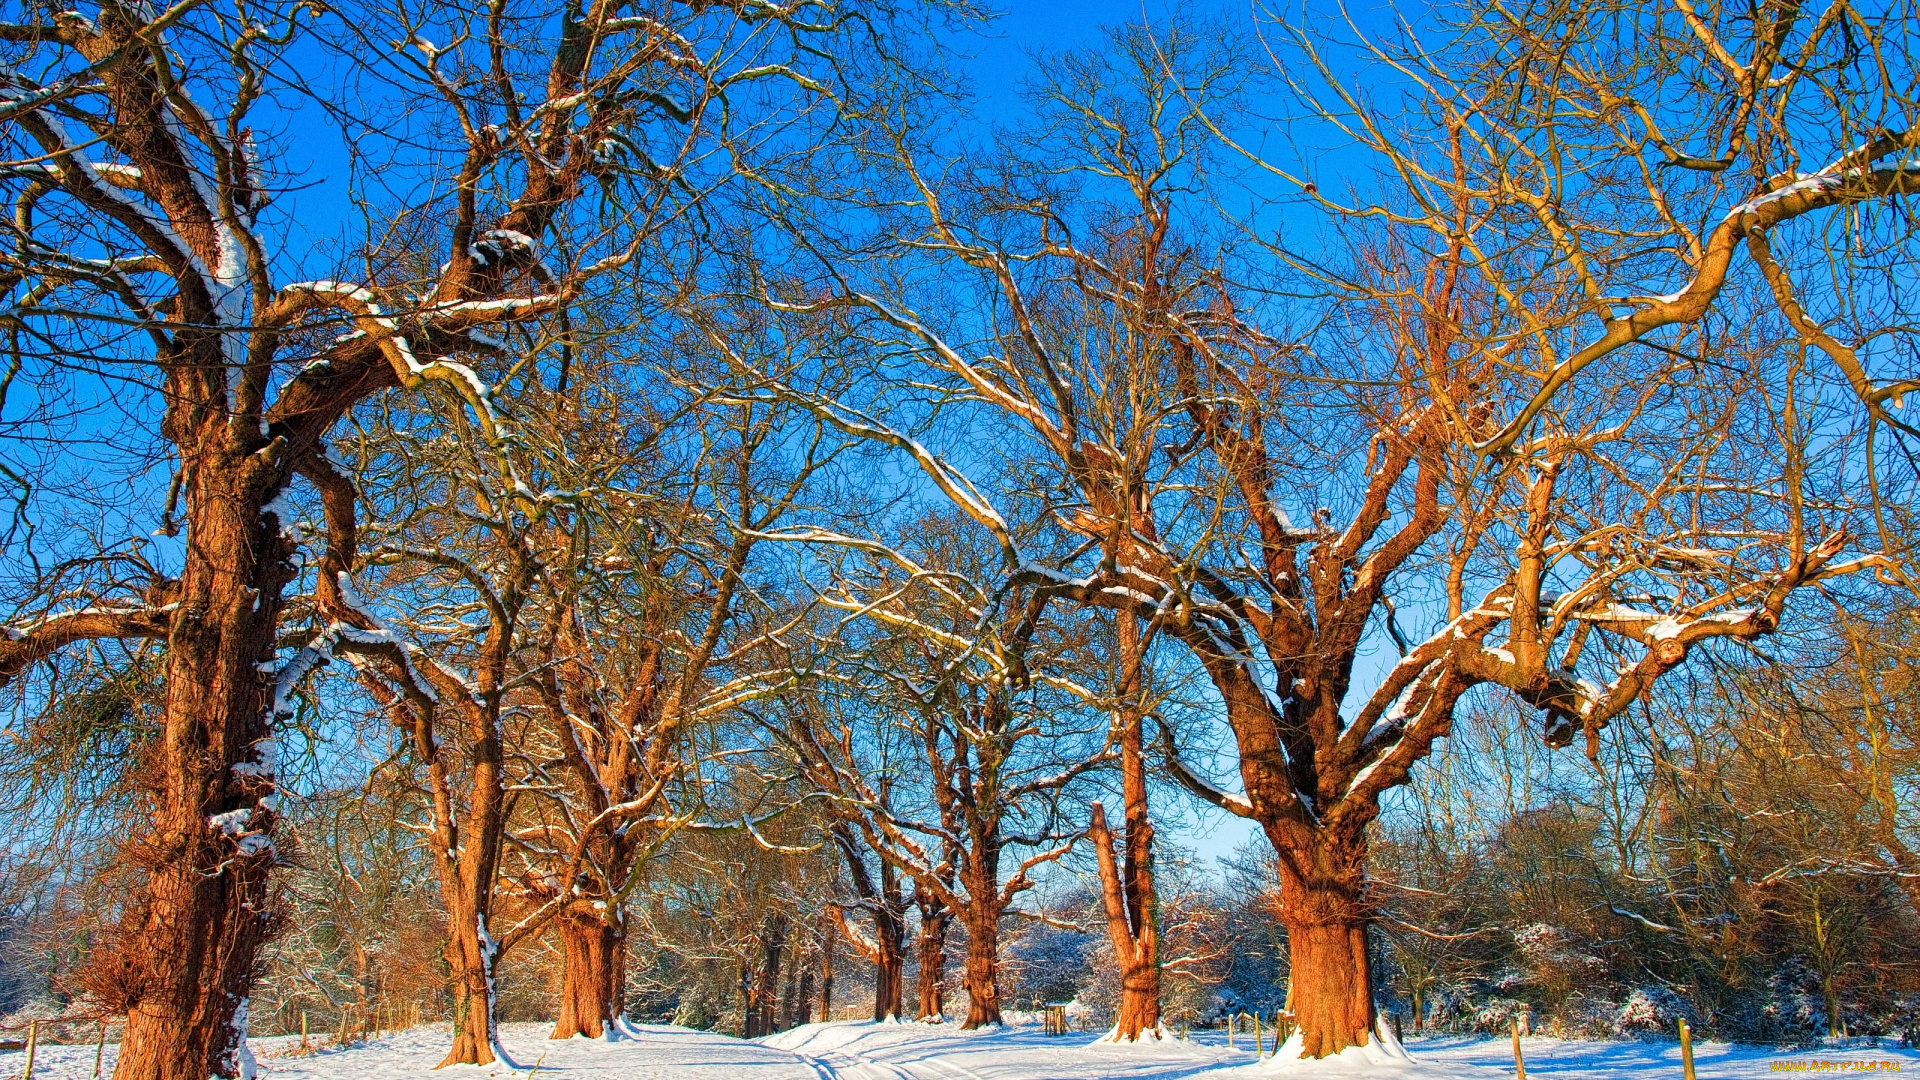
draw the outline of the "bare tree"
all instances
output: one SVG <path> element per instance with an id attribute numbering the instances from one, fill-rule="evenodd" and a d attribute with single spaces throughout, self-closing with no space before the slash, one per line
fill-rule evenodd
<path id="1" fill-rule="evenodd" d="M 387 429 L 366 440 L 361 489 L 388 511 L 364 561 L 381 574 L 370 601 L 354 609 L 364 626 L 331 647 L 361 660 L 360 673 L 411 740 L 433 811 L 429 830 L 449 921 L 449 949 L 460 1032 L 449 1062 L 498 1057 L 490 987 L 502 956 L 552 924 L 565 962 L 555 1037 L 617 1037 L 626 955 L 625 904 L 646 858 L 700 813 L 696 752 L 688 758 L 690 730 L 725 712 L 795 687 L 803 673 L 755 664 L 795 619 L 765 606 L 748 567 L 757 542 L 787 515 L 816 472 L 834 459 L 836 441 L 822 437 L 790 456 L 776 438 L 792 432 L 783 409 L 749 405 L 685 407 L 651 415 L 664 396 L 637 393 L 616 367 L 576 359 L 571 398 L 549 403 L 533 388 L 518 447 L 497 451 L 447 421 L 403 423 L 392 409 Z M 434 730 L 451 720 L 462 732 L 452 743 Z M 512 920 L 497 919 L 502 898 L 520 907 Z"/>
<path id="2" fill-rule="evenodd" d="M 874 852 L 912 879 L 918 892 L 942 903 L 966 928 L 965 983 L 970 1001 L 964 1029 L 1002 1023 L 998 975 L 1000 923 L 1017 897 L 1035 884 L 1031 872 L 1066 855 L 1077 838 L 1061 821 L 1060 800 L 1073 781 L 1111 761 L 1104 749 L 1083 744 L 1079 688 L 1058 664 L 1061 642 L 1044 620 L 1045 604 L 1012 605 L 1012 614 L 989 622 L 995 588 L 979 584 L 986 566 L 931 521 L 921 531 L 939 561 L 920 562 L 898 548 L 811 528 L 789 530 L 787 538 L 869 558 L 842 561 L 821 603 L 848 613 L 845 628 L 863 622 L 882 628 L 867 655 L 842 657 L 843 670 L 868 673 L 863 682 L 873 700 L 849 696 L 793 708 L 765 726 L 813 784 L 858 828 Z M 1009 848 L 1031 851 L 1006 877 L 1001 867 Z M 1028 661 L 1009 645 L 1039 641 Z M 903 731 L 893 732 L 895 714 L 907 719 Z"/>
<path id="3" fill-rule="evenodd" d="M 313 660 L 276 660 L 283 590 L 296 575 L 296 545 L 277 499 L 297 472 L 329 486 L 323 441 L 341 415 L 387 387 L 439 388 L 465 401 L 487 440 L 511 435 L 487 368 L 507 326 L 555 322 L 616 271 L 683 277 L 689 245 L 663 242 L 759 147 L 798 148 L 781 136 L 864 60 L 851 36 L 886 34 L 891 7 L 867 4 L 853 23 L 829 5 L 568 3 L 541 8 L 361 5 L 330 15 L 311 3 L 270 4 L 237 21 L 194 0 L 158 10 L 107 2 L 93 19 L 76 11 L 0 27 L 7 48 L 9 248 L 9 363 L 56 388 L 111 387 L 135 444 L 125 483 L 147 496 L 130 516 L 160 512 L 163 533 L 186 532 L 164 569 L 107 579 L 63 606 L 31 604 L 0 644 L 0 680 L 81 640 L 144 638 L 166 643 L 164 789 L 142 861 L 152 868 L 145 898 L 126 922 L 122 952 L 135 967 L 122 1080 L 241 1074 L 247 980 L 267 922 L 263 915 L 276 815 L 272 726 L 277 691 Z M 289 69 L 321 18 L 352 83 L 333 101 L 301 102 L 296 115 L 337 117 L 369 177 L 418 181 L 368 224 L 363 273 L 315 273 L 304 242 L 283 243 L 297 168 L 254 138 L 310 74 Z M 175 478 L 161 508 L 152 462 L 171 457 Z M 331 607 L 342 588 L 329 565 L 317 585 Z M 27 516 L 34 478 L 9 466 Z M 57 440 L 62 418 L 41 410 L 40 437 Z"/>
<path id="4" fill-rule="evenodd" d="M 881 857 L 876 874 L 868 868 L 864 844 L 857 838 L 853 827 L 844 815 L 829 825 L 829 833 L 844 862 L 857 899 L 851 904 L 832 903 L 828 908 L 839 932 L 875 970 L 873 1016 L 875 1023 L 896 1021 L 901 1013 L 904 969 L 905 901 L 897 865 Z M 846 920 L 845 909 L 856 906 L 870 917 L 873 929 L 870 936 Z M 888 796 L 884 779 L 880 793 L 883 804 Z"/>
<path id="5" fill-rule="evenodd" d="M 277 179 L 251 139 L 249 117 L 265 91 L 276 43 L 301 32 L 298 5 L 235 25 L 187 2 L 159 12 L 108 4 L 96 22 L 76 13 L 0 31 L 45 82 L 10 64 L 12 128 L 6 183 L 17 207 L 7 285 L 23 297 L 11 336 L 15 359 L 74 377 L 124 346 L 151 369 L 156 435 L 178 461 L 162 529 L 186 528 L 178 566 L 141 587 L 118 582 L 78 606 L 44 611 L 0 643 L 0 679 L 79 640 L 146 637 L 167 643 L 163 789 L 146 844 L 147 893 L 123 925 L 120 952 L 136 970 L 119 1077 L 240 1076 L 245 1055 L 241 1007 L 262 935 L 276 805 L 272 722 L 281 591 L 294 576 L 293 543 L 274 501 L 295 471 L 319 468 L 322 435 L 354 403 L 385 387 L 442 385 L 464 395 L 491 436 L 501 428 L 487 385 L 458 360 L 489 327 L 552 316 L 630 253 L 621 250 L 536 276 L 539 239 L 553 232 L 586 179 L 609 170 L 574 126 L 616 135 L 639 111 L 618 92 L 643 64 L 605 75 L 586 71 L 589 50 L 564 50 L 550 71 L 557 107 L 517 121 L 510 143 L 471 129 L 467 171 L 450 184 L 466 196 L 450 223 L 451 259 L 438 277 L 389 290 L 387 281 L 274 283 L 286 270 L 261 219 Z M 517 181 L 484 215 L 473 198 L 485 169 Z M 314 334 L 329 322 L 354 329 L 331 339 Z M 221 100 L 205 106 L 194 97 L 210 86 Z"/>
<path id="6" fill-rule="evenodd" d="M 535 792 L 540 822 L 516 827 L 513 840 L 544 911 L 555 911 L 568 962 L 561 1016 L 553 1038 L 613 1031 L 625 958 L 624 901 L 637 883 L 638 862 L 697 814 L 701 800 L 675 793 L 696 770 L 687 755 L 689 729 L 759 700 L 795 689 L 807 676 L 772 659 L 769 649 L 805 615 L 773 606 L 764 591 L 770 576 L 750 570 L 757 543 L 789 516 L 817 473 L 834 461 L 840 444 L 817 430 L 811 443 L 789 455 L 783 441 L 807 423 L 780 409 L 740 406 L 697 411 L 689 423 L 650 438 L 699 445 L 701 456 L 647 485 L 652 497 L 615 496 L 627 505 L 593 541 L 574 544 L 574 557 L 549 566 L 560 625 L 532 678 L 538 688 L 546 736 L 524 760 L 519 782 Z M 624 588 L 593 587 L 599 575 L 623 582 Z"/>
<path id="7" fill-rule="evenodd" d="M 1269 246 L 1228 243 L 1250 229 L 1187 197 L 1208 175 L 1203 109 L 1225 95 L 1244 62 L 1209 38 L 1178 27 L 1156 38 L 1137 28 L 1114 33 L 1108 54 L 1052 62 L 1038 131 L 1008 142 L 1005 164 L 932 178 L 903 125 L 897 138 L 900 255 L 956 292 L 991 298 L 971 321 L 912 291 L 912 274 L 855 282 L 849 262 L 827 264 L 812 293 L 770 282 L 769 303 L 796 320 L 844 319 L 918 364 L 901 378 L 928 383 L 1027 438 L 998 444 L 1078 546 L 1052 558 L 1023 543 L 1000 508 L 956 463 L 852 404 L 794 386 L 784 391 L 839 424 L 910 453 L 928 480 L 1000 546 L 1010 583 L 1032 602 L 1092 605 L 1132 615 L 1183 647 L 1212 685 L 1237 753 L 1241 793 L 1224 789 L 1183 762 L 1175 733 L 1163 732 L 1172 774 L 1203 800 L 1257 822 L 1279 856 L 1281 914 L 1288 931 L 1299 1054 L 1319 1058 L 1376 1037 L 1365 869 L 1368 827 L 1477 686 L 1513 694 L 1540 712 L 1549 745 L 1597 734 L 1699 645 L 1771 634 L 1798 588 L 1890 562 L 1876 553 L 1845 560 L 1857 522 L 1809 460 L 1816 433 L 1800 420 L 1801 371 L 1764 325 L 1702 328 L 1652 376 L 1623 370 L 1523 414 L 1524 438 L 1499 433 L 1493 394 L 1524 369 L 1523 350 L 1556 348 L 1556 330 L 1517 281 L 1497 279 L 1477 237 L 1488 194 L 1463 121 L 1433 130 L 1431 242 L 1419 247 L 1389 225 L 1329 239 L 1316 264 Z M 1281 280 L 1320 295 L 1304 330 L 1288 334 L 1254 283 Z M 1824 180 L 1739 211 L 1771 220 Z M 1740 374 L 1708 381 L 1682 374 L 1698 355 Z M 1084 181 L 1076 192 L 1027 178 L 1065 172 Z M 1558 251 L 1525 264 L 1578 263 L 1578 252 Z M 1399 654 L 1380 668 L 1361 661 L 1381 646 Z M 1302 524 L 1284 507 L 1309 498 Z M 1862 183 L 1906 185 L 1905 172 Z"/>

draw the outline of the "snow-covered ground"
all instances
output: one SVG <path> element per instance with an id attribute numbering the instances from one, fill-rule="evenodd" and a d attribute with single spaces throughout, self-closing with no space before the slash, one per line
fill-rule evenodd
<path id="1" fill-rule="evenodd" d="M 1097 1044 L 1089 1033 L 1050 1038 L 1034 1027 L 978 1032 L 920 1025 L 837 1022 L 808 1026 L 752 1042 L 675 1027 L 644 1025 L 635 1028 L 636 1038 L 614 1043 L 548 1040 L 546 1025 L 519 1024 L 503 1027 L 502 1040 L 518 1066 L 431 1072 L 450 1043 L 445 1026 L 424 1027 L 343 1050 L 297 1055 L 298 1038 L 254 1040 L 261 1075 L 272 1080 L 377 1080 L 510 1074 L 554 1080 L 1166 1080 L 1206 1076 L 1245 1080 L 1274 1075 L 1384 1075 L 1441 1080 L 1486 1080 L 1514 1074 L 1510 1040 L 1439 1037 L 1410 1041 L 1411 1062 L 1397 1062 L 1375 1052 L 1370 1059 L 1301 1064 L 1268 1059 L 1256 1063 L 1244 1037 L 1230 1050 L 1219 1032 L 1198 1033 L 1192 1041 L 1124 1048 Z M 1779 1061 L 1795 1072 L 1920 1071 L 1920 1052 L 1861 1046 L 1792 1053 L 1703 1042 L 1695 1046 L 1699 1080 L 1733 1080 L 1780 1072 Z M 1537 1037 L 1523 1040 L 1529 1080 L 1587 1080 L 1624 1075 L 1681 1078 L 1678 1045 L 1657 1043 L 1593 1043 Z M 41 1046 L 35 1067 L 35 1080 L 90 1080 L 94 1066 L 94 1046 Z M 0 1080 L 22 1076 L 24 1053 L 0 1051 Z M 107 1046 L 103 1071 L 111 1073 L 116 1047 Z"/>

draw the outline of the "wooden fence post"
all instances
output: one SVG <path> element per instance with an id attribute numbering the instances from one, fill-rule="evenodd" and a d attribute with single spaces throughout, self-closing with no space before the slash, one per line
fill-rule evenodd
<path id="1" fill-rule="evenodd" d="M 1684 1076 L 1685 1080 L 1695 1080 L 1695 1069 L 1690 1028 L 1686 1020 L 1683 1018 L 1679 1020 L 1679 1034 Z"/>
<path id="2" fill-rule="evenodd" d="M 1253 1014 L 1254 1027 L 1254 1031 L 1256 1038 L 1256 1057 L 1261 1056 L 1264 1052 L 1264 1047 L 1260 1016 L 1257 1009 Z"/>
<path id="3" fill-rule="evenodd" d="M 1517 1080 L 1525 1080 L 1525 1069 L 1522 1055 L 1520 1025 L 1518 1017 L 1516 1016 L 1511 1020 L 1513 1053 L 1515 1058 Z"/>
<path id="4" fill-rule="evenodd" d="M 37 1048 L 37 1039 L 39 1020 L 30 1020 L 28 1038 L 26 1048 L 26 1054 L 24 1080 L 32 1080 Z"/>

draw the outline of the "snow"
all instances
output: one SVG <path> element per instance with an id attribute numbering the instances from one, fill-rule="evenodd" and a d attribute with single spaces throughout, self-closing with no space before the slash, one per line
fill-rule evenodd
<path id="1" fill-rule="evenodd" d="M 1389 1038 L 1318 1063 L 1270 1056 L 1257 1062 L 1246 1038 L 1230 1050 L 1221 1031 L 1194 1032 L 1192 1040 L 1110 1045 L 1095 1031 L 1050 1038 L 1036 1025 L 966 1032 L 954 1026 L 860 1021 L 813 1024 L 751 1042 L 711 1033 L 661 1025 L 634 1025 L 622 1040 L 548 1040 L 551 1024 L 501 1024 L 499 1041 L 521 1066 L 517 1073 L 504 1064 L 452 1070 L 454 1076 L 530 1077 L 530 1069 L 545 1080 L 1133 1080 L 1183 1080 L 1200 1077 L 1251 1080 L 1274 1076 L 1347 1078 L 1378 1075 L 1439 1080 L 1489 1080 L 1514 1074 L 1510 1039 L 1451 1036 L 1412 1039 L 1401 1053 Z M 330 1035 L 314 1034 L 315 1053 L 300 1055 L 297 1035 L 247 1040 L 263 1080 L 436 1080 L 449 1072 L 433 1073 L 451 1043 L 448 1025 L 435 1023 L 334 1051 Z M 1699 1075 L 1717 1080 L 1753 1080 L 1778 1071 L 1908 1071 L 1920 1067 L 1920 1053 L 1886 1044 L 1874 1048 L 1854 1039 L 1850 1045 L 1792 1052 L 1699 1041 L 1694 1046 Z M 1634 1075 L 1680 1077 L 1680 1048 L 1671 1041 L 1588 1042 L 1535 1036 L 1522 1039 L 1527 1074 L 1537 1080 L 1601 1080 Z M 41 1045 L 34 1072 L 47 1080 L 91 1080 L 94 1045 Z M 0 1051 L 0 1076 L 21 1074 L 25 1054 Z M 113 1070 L 118 1047 L 107 1046 L 103 1074 Z"/>
<path id="2" fill-rule="evenodd" d="M 252 808 L 242 808 L 210 816 L 208 820 L 209 829 L 224 835 L 238 835 L 244 832 L 251 819 Z"/>
<path id="3" fill-rule="evenodd" d="M 1234 1070 L 1235 1076 L 1371 1076 L 1385 1073 L 1419 1075 L 1426 1074 L 1398 1041 L 1389 1033 L 1384 1036 L 1370 1036 L 1365 1045 L 1349 1048 L 1325 1060 L 1304 1062 L 1299 1057 L 1303 1037 L 1297 1031 L 1274 1053 L 1258 1065 Z"/>
<path id="4" fill-rule="evenodd" d="M 1834 173 L 1824 173 L 1806 177 L 1780 187 L 1736 206 L 1725 215 L 1723 221 L 1730 221 L 1754 212 L 1768 204 L 1780 201 L 1796 194 L 1817 192 L 1841 186 L 1850 178 L 1864 175 L 1865 170 L 1847 169 Z"/>

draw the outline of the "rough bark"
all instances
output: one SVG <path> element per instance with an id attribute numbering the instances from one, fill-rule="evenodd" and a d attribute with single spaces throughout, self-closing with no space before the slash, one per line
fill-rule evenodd
<path id="1" fill-rule="evenodd" d="M 944 1023 L 944 992 L 947 934 L 953 913 L 939 897 L 916 881 L 914 899 L 919 915 L 919 927 L 916 941 L 918 1008 L 918 1021 L 925 1023 Z"/>
<path id="2" fill-rule="evenodd" d="M 555 924 L 561 941 L 564 963 L 558 1020 L 550 1038 L 561 1039 L 580 1037 L 614 1039 L 618 1031 L 615 1021 L 621 1010 L 624 982 L 626 940 L 624 926 L 616 918 L 610 919 L 587 904 L 560 915 Z"/>
<path id="3" fill-rule="evenodd" d="M 896 932 L 883 931 L 877 934 L 876 942 L 881 944 L 875 959 L 875 985 L 874 1021 L 885 1022 L 899 1018 L 903 997 L 904 957 L 900 935 Z"/>
<path id="4" fill-rule="evenodd" d="M 967 918 L 968 944 L 965 966 L 965 983 L 969 997 L 968 1014 L 962 1030 L 971 1030 L 990 1025 L 1001 1025 L 1003 1021 L 997 985 L 998 947 L 998 913 L 992 918 L 971 917 Z"/>
<path id="5" fill-rule="evenodd" d="M 1283 852 L 1281 862 L 1281 916 L 1288 930 L 1290 962 L 1289 991 L 1304 1059 L 1324 1057 L 1367 1042 L 1375 1028 L 1372 975 L 1367 946 L 1368 917 L 1363 898 L 1365 847 L 1364 836 L 1356 832 L 1348 844 L 1311 853 L 1312 872 L 1303 876 L 1290 866 L 1289 854 Z"/>
<path id="6" fill-rule="evenodd" d="M 449 939 L 442 952 L 450 968 L 449 988 L 453 998 L 453 1045 L 436 1069 L 459 1064 L 489 1065 L 495 1061 L 496 1030 L 492 996 L 494 950 L 490 934 L 483 929 L 484 915 L 476 914 L 471 897 L 463 897 L 456 910 L 450 909 Z"/>
<path id="7" fill-rule="evenodd" d="M 505 797 L 497 693 L 485 692 L 477 699 L 429 661 L 416 657 L 413 663 L 439 676 L 441 699 L 452 701 L 458 692 L 465 726 L 469 767 L 464 813 L 458 805 L 448 760 L 449 754 L 434 730 L 435 710 L 416 696 L 410 709 L 395 715 L 411 722 L 415 753 L 427 765 L 435 828 L 435 856 L 442 899 L 448 913 L 448 938 L 443 950 L 453 1002 L 454 1042 L 440 1066 L 493 1063 L 499 1056 L 494 1010 L 494 968 L 500 954 L 490 926 L 502 838 Z"/>
<path id="8" fill-rule="evenodd" d="M 283 587 L 291 576 L 290 553 L 272 516 L 261 514 L 262 504 L 284 480 L 284 472 L 253 456 L 231 453 L 217 425 L 199 434 L 216 447 L 188 457 L 194 475 L 186 494 L 189 543 L 169 633 L 160 792 L 150 834 L 135 845 L 134 856 L 152 867 L 142 902 L 122 929 L 122 961 L 130 961 L 127 1027 L 116 1080 L 202 1080 L 209 1075 L 236 1077 L 245 1069 L 243 1006 L 250 988 L 253 960 L 268 931 L 267 877 L 275 859 L 271 839 L 276 820 L 270 735 L 274 635 Z"/>
<path id="9" fill-rule="evenodd" d="M 1158 1029 L 1160 1018 L 1160 985 L 1156 928 L 1151 910 L 1137 909 L 1131 902 L 1140 890 L 1129 888 L 1134 882 L 1131 874 L 1124 876 L 1112 853 L 1112 839 L 1101 804 L 1093 804 L 1088 836 L 1095 848 L 1110 939 L 1121 974 L 1121 996 L 1111 1037 L 1115 1041 L 1137 1041 L 1143 1032 Z"/>

